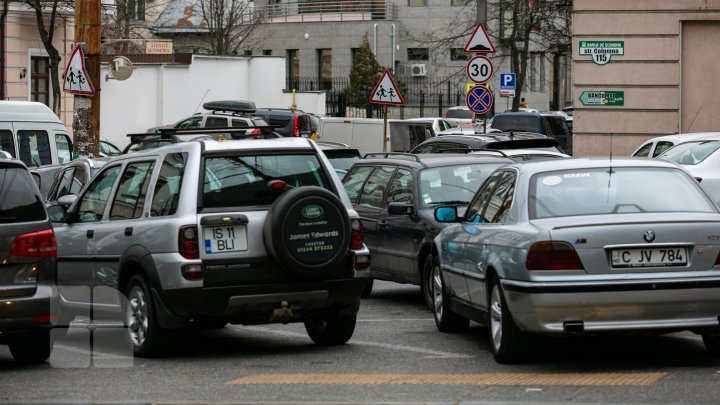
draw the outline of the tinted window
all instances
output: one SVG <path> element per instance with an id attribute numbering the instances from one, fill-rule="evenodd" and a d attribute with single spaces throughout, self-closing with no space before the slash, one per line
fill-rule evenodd
<path id="1" fill-rule="evenodd" d="M 71 144 L 68 136 L 63 134 L 56 134 L 55 137 L 56 146 L 58 158 L 58 163 L 69 163 L 72 159 Z"/>
<path id="2" fill-rule="evenodd" d="M 339 173 L 347 172 L 352 165 L 357 161 L 361 159 L 359 152 L 353 151 L 340 151 L 336 152 L 332 151 L 323 151 L 326 155 L 334 169 Z"/>
<path id="3" fill-rule="evenodd" d="M 569 134 L 569 129 L 567 125 L 566 121 L 564 117 L 556 116 L 558 117 L 545 117 L 550 128 L 552 134 L 557 136 L 558 135 L 565 135 Z"/>
<path id="4" fill-rule="evenodd" d="M 343 178 L 343 184 L 352 203 L 357 203 L 360 190 L 368 176 L 374 167 L 368 166 L 359 166 L 351 169 L 349 173 Z"/>
<path id="5" fill-rule="evenodd" d="M 697 183 L 683 171 L 678 169 L 636 168 L 613 168 L 611 176 L 607 169 L 584 169 L 543 173 L 534 175 L 530 180 L 529 195 L 529 213 L 530 219 L 580 215 L 600 215 L 604 214 L 676 212 L 715 212 L 716 210 Z"/>
<path id="6" fill-rule="evenodd" d="M 43 131 L 22 130 L 18 132 L 19 154 L 18 158 L 28 166 L 38 166 L 52 163 L 50 149 L 49 138 L 47 132 Z"/>
<path id="7" fill-rule="evenodd" d="M 709 141 L 705 142 L 689 142 L 680 144 L 670 149 L 657 157 L 686 165 L 696 165 L 703 161 L 717 150 L 720 149 L 720 142 L 716 141 Z"/>
<path id="8" fill-rule="evenodd" d="M 206 128 L 221 128 L 226 127 L 228 126 L 228 122 L 227 118 L 223 117 L 207 117 L 205 125 Z"/>
<path id="9" fill-rule="evenodd" d="M 288 154 L 286 155 L 252 155 L 210 156 L 205 159 L 204 183 L 202 199 L 204 208 L 234 207 L 272 204 L 281 193 L 268 185 L 271 180 L 282 180 L 290 187 L 296 187 L 312 185 L 327 188 L 328 182 L 322 166 L 315 154 Z"/>
<path id="10" fill-rule="evenodd" d="M 293 136 L 292 130 L 292 126 L 290 125 L 290 121 L 291 117 L 289 116 L 271 115 L 268 120 L 269 125 L 274 126 L 280 126 L 273 129 L 284 136 Z"/>
<path id="11" fill-rule="evenodd" d="M 192 117 L 182 121 L 176 125 L 176 128 L 197 128 L 201 126 L 203 116 L 195 116 L 193 117 Z"/>
<path id="12" fill-rule="evenodd" d="M 92 182 L 83 196 L 78 209 L 77 218 L 77 222 L 96 222 L 101 220 L 108 200 L 116 179 L 119 173 L 120 167 L 116 166 L 103 172 Z"/>
<path id="13" fill-rule="evenodd" d="M 427 145 L 421 146 L 412 151 L 414 152 L 412 153 L 419 153 L 417 154 L 428 153 L 432 153 L 434 149 L 434 143 L 432 143 Z"/>
<path id="14" fill-rule="evenodd" d="M 42 201 L 38 194 L 36 186 L 29 173 L 26 169 L 18 167 L 4 167 L 0 166 L 0 223 L 14 223 L 21 222 L 38 221 L 46 219 L 45 209 Z"/>
<path id="15" fill-rule="evenodd" d="M 112 220 L 135 219 L 140 217 L 142 213 L 150 177 L 154 163 L 152 162 L 141 162 L 137 163 L 128 164 L 121 178 L 111 207 L 110 218 Z"/>
<path id="16" fill-rule="evenodd" d="M 168 154 L 165 158 L 161 166 L 159 175 L 155 185 L 152 203 L 150 212 L 152 216 L 159 216 L 174 215 L 177 211 L 185 164 L 187 154 Z"/>
<path id="17" fill-rule="evenodd" d="M 475 198 L 468 208 L 465 219 L 471 222 L 478 223 L 483 222 L 481 214 L 488 203 L 497 183 L 500 179 L 502 174 L 500 171 L 490 176 L 482 186 Z"/>
<path id="18" fill-rule="evenodd" d="M 661 154 L 668 150 L 670 148 L 674 146 L 675 145 L 671 142 L 663 141 L 659 142 L 658 142 L 654 151 L 652 157 L 656 157 Z"/>
<path id="19" fill-rule="evenodd" d="M 445 116 L 447 118 L 455 118 L 468 119 L 472 119 L 472 111 L 468 109 L 448 109 Z"/>
<path id="20" fill-rule="evenodd" d="M 652 143 L 649 143 L 641 147 L 637 152 L 636 151 L 633 155 L 633 156 L 642 157 L 649 157 L 651 148 L 652 148 Z"/>
<path id="21" fill-rule="evenodd" d="M 424 169 L 420 173 L 420 197 L 422 205 L 426 208 L 433 205 L 454 203 L 458 204 L 462 203 L 467 204 L 471 200 L 482 183 L 493 171 L 505 163 L 486 163 L 484 164 L 468 164 Z"/>
<path id="22" fill-rule="evenodd" d="M 505 172 L 491 196 L 487 206 L 482 214 L 483 222 L 496 222 L 504 212 L 506 212 L 510 205 L 505 206 L 508 193 L 512 192 L 514 185 L 515 174 L 511 172 Z M 508 204 L 512 201 L 510 200 L 508 200 Z"/>
<path id="23" fill-rule="evenodd" d="M 391 183 L 388 192 L 387 203 L 394 202 L 403 202 L 409 205 L 413 205 L 413 177 L 411 171 L 399 168 Z"/>
<path id="24" fill-rule="evenodd" d="M 244 120 L 236 119 L 232 119 L 231 122 L 231 126 L 235 128 L 247 128 L 249 127 L 248 123 Z"/>
<path id="25" fill-rule="evenodd" d="M 534 116 L 508 116 L 496 115 L 493 120 L 492 125 L 493 128 L 505 131 L 521 131 L 541 133 L 540 120 Z"/>
<path id="26" fill-rule="evenodd" d="M 14 157 L 16 157 L 13 136 L 12 132 L 8 130 L 0 130 L 0 150 L 10 153 Z"/>
<path id="27" fill-rule="evenodd" d="M 108 142 L 100 142 L 100 146 L 101 152 L 108 156 L 114 156 L 122 154 L 122 152 L 115 146 Z"/>
<path id="28" fill-rule="evenodd" d="M 380 208 L 382 205 L 382 198 L 391 176 L 396 169 L 393 167 L 382 166 L 375 169 L 364 186 L 359 200 L 358 205 L 363 206 Z"/>

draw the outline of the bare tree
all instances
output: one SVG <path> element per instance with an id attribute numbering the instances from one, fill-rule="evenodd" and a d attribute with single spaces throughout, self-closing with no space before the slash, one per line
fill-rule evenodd
<path id="1" fill-rule="evenodd" d="M 264 20 L 265 8 L 254 8 L 254 2 L 246 0 L 198 0 L 198 4 L 203 20 L 209 31 L 205 39 L 207 52 L 214 55 L 237 55 L 240 48 L 251 49 L 256 46 L 257 40 L 252 35 L 259 25 Z"/>
<path id="2" fill-rule="evenodd" d="M 73 15 L 72 11 L 74 4 L 72 0 L 24 0 L 24 3 L 34 11 L 38 27 L 38 31 L 42 42 L 49 57 L 49 64 L 48 68 L 50 77 L 53 97 L 53 102 L 52 109 L 58 115 L 60 115 L 60 108 L 61 92 L 59 76 L 59 64 L 61 60 L 60 52 L 56 49 L 53 43 L 55 31 L 60 22 Z"/>
<path id="3" fill-rule="evenodd" d="M 571 47 L 571 22 L 572 0 L 490 0 L 487 4 L 487 20 L 484 24 L 497 49 L 494 59 L 495 63 L 501 63 L 509 57 L 511 69 L 517 76 L 516 94 L 513 100 L 512 111 L 518 110 L 529 71 L 528 62 L 531 53 L 543 54 L 546 58 L 556 54 L 569 56 Z M 477 25 L 475 9 L 477 2 L 469 2 L 457 15 L 447 31 L 425 33 L 422 40 L 417 40 L 418 43 L 428 44 L 432 49 L 443 50 L 466 43 Z"/>

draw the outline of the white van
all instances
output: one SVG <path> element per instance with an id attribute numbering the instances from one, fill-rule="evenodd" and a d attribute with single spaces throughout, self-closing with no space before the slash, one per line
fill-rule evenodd
<path id="1" fill-rule="evenodd" d="M 23 101 L 0 101 L 0 150 L 7 152 L 16 158 L 22 161 L 29 167 L 71 162 L 72 154 L 72 141 L 64 125 L 49 107 L 39 102 Z"/>
<path id="2" fill-rule="evenodd" d="M 419 122 L 407 120 L 393 119 L 388 119 L 387 139 L 385 139 L 385 150 L 383 150 L 383 119 L 335 117 L 324 117 L 320 122 L 318 130 L 318 141 L 339 142 L 359 150 L 362 155 L 373 152 L 408 152 L 423 141 L 435 136 L 431 122 Z"/>

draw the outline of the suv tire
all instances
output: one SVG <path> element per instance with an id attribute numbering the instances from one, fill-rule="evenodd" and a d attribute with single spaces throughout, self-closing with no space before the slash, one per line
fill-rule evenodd
<path id="1" fill-rule="evenodd" d="M 149 286 L 146 279 L 143 275 L 136 274 L 130 278 L 125 291 L 125 295 L 127 299 L 126 317 L 125 318 L 127 331 L 127 335 L 136 357 L 154 357 L 159 354 L 166 340 L 166 331 L 161 328 L 158 322 L 155 307 Z"/>
<path id="2" fill-rule="evenodd" d="M 354 332 L 357 315 L 332 315 L 324 317 L 317 317 L 309 319 L 304 322 L 307 333 L 314 342 L 319 345 L 338 345 L 346 343 L 352 336 Z"/>
<path id="3" fill-rule="evenodd" d="M 53 343 L 50 329 L 34 332 L 23 335 L 21 339 L 13 342 L 9 344 L 10 351 L 13 357 L 17 362 L 26 364 L 37 363 L 41 363 L 47 360 L 51 354 Z"/>
<path id="4" fill-rule="evenodd" d="M 314 186 L 305 186 L 288 190 L 273 203 L 269 210 L 264 228 L 264 240 L 268 254 L 285 269 L 307 276 L 323 275 L 330 268 L 336 267 L 344 258 L 350 243 L 351 231 L 349 216 L 346 209 L 338 197 L 328 190 Z M 312 239 L 313 245 L 307 246 L 307 239 Z"/>

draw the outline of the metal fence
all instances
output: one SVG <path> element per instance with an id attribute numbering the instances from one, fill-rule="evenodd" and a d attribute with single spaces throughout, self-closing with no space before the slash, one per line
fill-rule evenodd
<path id="1" fill-rule="evenodd" d="M 388 108 L 388 118 L 410 118 L 443 116 L 446 109 L 451 106 L 464 105 L 466 92 L 465 87 L 467 81 L 465 77 L 454 76 L 443 78 L 419 78 L 404 76 L 395 76 L 395 83 L 402 89 L 406 89 L 403 93 L 404 106 Z M 366 108 L 354 108 L 346 105 L 343 95 L 344 89 L 350 85 L 350 77 L 336 77 L 321 79 L 314 77 L 296 77 L 288 80 L 287 87 L 299 91 L 326 91 L 326 114 L 332 116 L 382 118 L 382 105 L 372 104 Z"/>

